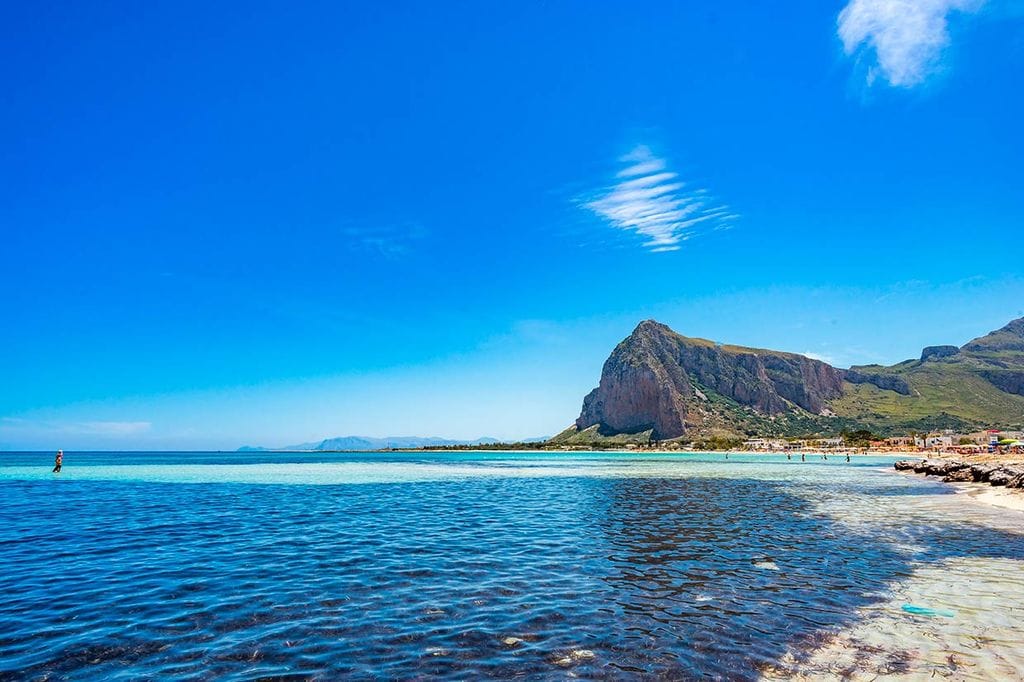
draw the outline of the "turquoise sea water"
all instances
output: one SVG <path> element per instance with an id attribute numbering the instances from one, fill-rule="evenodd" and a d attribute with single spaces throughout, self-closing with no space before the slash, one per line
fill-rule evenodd
<path id="1" fill-rule="evenodd" d="M 893 473 L 888 457 L 794 461 L 779 456 L 460 452 L 403 454 L 247 453 L 66 453 L 64 472 L 52 475 L 52 453 L 0 453 L 0 679 L 266 678 L 327 679 L 646 677 L 734 679 L 824 677 L 840 675 L 1014 679 L 1024 676 L 1024 579 L 1024 513 L 990 507 L 937 480 Z"/>

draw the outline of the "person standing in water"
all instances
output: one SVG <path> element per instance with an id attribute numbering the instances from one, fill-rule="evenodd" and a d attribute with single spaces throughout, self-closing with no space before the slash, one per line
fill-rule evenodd
<path id="1" fill-rule="evenodd" d="M 62 468 L 63 454 L 63 450 L 58 450 L 55 457 L 55 465 L 53 469 L 53 473 L 60 473 Z"/>

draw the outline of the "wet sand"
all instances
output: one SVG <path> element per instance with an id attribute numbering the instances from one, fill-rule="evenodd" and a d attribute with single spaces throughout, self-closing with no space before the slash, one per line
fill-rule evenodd
<path id="1" fill-rule="evenodd" d="M 993 486 L 985 482 L 945 482 L 945 484 L 957 489 L 957 493 L 974 502 L 986 505 L 1024 512 L 1024 490 Z M 923 476 L 912 471 L 905 471 L 899 472 L 895 471 L 892 473 L 917 477 Z"/>
<path id="2" fill-rule="evenodd" d="M 963 489 L 957 492 L 964 495 L 977 502 L 1013 510 L 1024 513 L 1024 491 L 992 486 L 986 483 L 949 483 Z"/>
<path id="3" fill-rule="evenodd" d="M 1019 512 L 1024 512 L 1024 489 L 994 486 L 987 482 L 973 482 L 945 481 L 944 484 L 953 487 L 958 495 L 962 495 L 967 499 L 980 504 L 1007 509 Z M 959 458 L 963 462 L 992 464 L 996 463 L 1019 467 L 1023 466 L 1017 457 L 1008 458 L 1004 455 L 985 455 L 981 457 L 975 457 Z M 917 477 L 923 475 L 912 470 L 898 471 L 893 471 L 895 473 Z"/>

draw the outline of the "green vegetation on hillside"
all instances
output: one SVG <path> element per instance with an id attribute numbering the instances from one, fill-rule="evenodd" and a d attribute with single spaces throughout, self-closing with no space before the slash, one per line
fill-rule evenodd
<path id="1" fill-rule="evenodd" d="M 964 430 L 994 426 L 1014 428 L 1024 424 L 1024 397 L 1003 391 L 981 376 L 973 366 L 962 362 L 936 362 L 919 364 L 911 368 L 896 366 L 893 373 L 902 376 L 910 387 L 910 395 L 904 395 L 869 384 L 844 384 L 844 396 L 830 403 L 836 414 L 887 432 L 947 428 Z"/>
<path id="2" fill-rule="evenodd" d="M 595 425 L 580 431 L 574 426 L 569 427 L 546 442 L 547 445 L 594 447 L 622 446 L 629 444 L 646 444 L 651 442 L 652 431 L 651 429 L 631 434 L 624 433 L 609 435 L 602 435 L 599 431 L 599 426 Z"/>

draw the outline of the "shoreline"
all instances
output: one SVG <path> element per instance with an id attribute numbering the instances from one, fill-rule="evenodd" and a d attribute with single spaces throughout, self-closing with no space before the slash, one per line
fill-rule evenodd
<path id="1" fill-rule="evenodd" d="M 758 450 L 716 449 L 702 450 L 671 448 L 590 447 L 528 448 L 445 448 L 427 448 L 380 450 L 358 451 L 369 453 L 405 453 L 428 452 L 438 453 L 461 452 L 493 452 L 570 454 L 597 452 L 625 454 L 675 454 L 686 455 L 709 454 L 730 454 L 760 456 L 773 456 L 826 455 L 840 457 L 850 456 L 889 457 L 894 458 L 912 456 L 928 457 L 941 455 L 936 451 L 918 452 L 879 450 L 840 450 L 826 450 L 822 449 L 806 450 Z M 302 452 L 350 452 L 349 451 L 304 451 Z"/>
<path id="2" fill-rule="evenodd" d="M 1024 493 L 1018 490 L 988 486 L 981 484 L 963 484 L 952 484 L 958 489 L 957 494 L 965 495 L 971 500 L 978 503 L 1024 513 Z"/>
<path id="3" fill-rule="evenodd" d="M 902 460 L 894 463 L 893 467 L 898 473 L 942 477 L 942 481 L 953 486 L 957 494 L 966 495 L 970 500 L 991 506 L 1024 512 L 1024 462 L 1004 458 L 985 457 L 971 460 L 924 459 L 916 460 Z"/>

